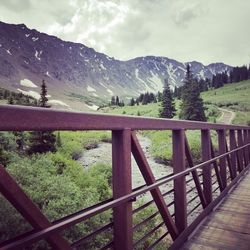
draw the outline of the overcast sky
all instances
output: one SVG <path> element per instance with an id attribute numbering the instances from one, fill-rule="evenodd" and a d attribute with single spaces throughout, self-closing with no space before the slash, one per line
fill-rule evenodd
<path id="1" fill-rule="evenodd" d="M 28 27 L 57 36 L 65 40 L 82 43 L 99 51 L 119 59 L 130 59 L 138 56 L 153 55 L 164 56 L 184 62 L 195 60 L 207 64 L 214 62 L 222 62 L 233 65 L 249 64 L 250 60 L 250 34 L 249 30 L 250 16 L 250 0 L 0 0 L 0 19 L 5 22 L 12 23 L 25 23 Z"/>

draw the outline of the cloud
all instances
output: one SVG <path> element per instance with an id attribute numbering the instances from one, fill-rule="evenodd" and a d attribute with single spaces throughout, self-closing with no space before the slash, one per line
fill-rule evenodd
<path id="1" fill-rule="evenodd" d="M 30 8 L 31 5 L 30 0 L 21 0 L 23 1 L 15 0 L 4 0 L 2 1 L 1 2 L 1 6 L 6 9 L 8 10 L 12 10 L 16 11 L 18 9 L 20 11 L 27 10 L 25 9 Z"/>
<path id="2" fill-rule="evenodd" d="M 130 59 L 138 56 L 153 55 L 165 56 L 182 61 L 189 61 L 196 60 L 207 64 L 212 62 L 221 61 L 235 65 L 250 62 L 249 47 L 250 34 L 248 30 L 250 1 L 246 0 L 237 1 L 233 0 L 208 0 L 125 0 L 45 0 L 41 1 L 33 0 L 6 0 L 0 2 L 0 14 L 3 21 L 13 23 L 24 23 L 28 26 L 50 34 L 56 35 L 61 38 L 70 41 L 80 42 L 97 50 L 120 59 Z"/>

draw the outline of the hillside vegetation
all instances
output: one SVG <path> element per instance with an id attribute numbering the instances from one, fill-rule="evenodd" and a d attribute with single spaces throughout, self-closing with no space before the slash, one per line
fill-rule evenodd
<path id="1" fill-rule="evenodd" d="M 250 125 L 250 80 L 246 80 L 248 81 L 244 81 L 237 83 L 227 84 L 220 88 L 207 91 L 202 93 L 202 97 L 206 104 L 210 104 L 215 105 L 218 107 L 222 107 L 233 111 L 236 113 L 236 117 L 233 121 L 234 124 L 245 124 Z"/>

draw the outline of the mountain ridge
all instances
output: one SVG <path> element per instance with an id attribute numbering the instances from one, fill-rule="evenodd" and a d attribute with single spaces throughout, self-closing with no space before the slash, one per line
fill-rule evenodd
<path id="1" fill-rule="evenodd" d="M 42 78 L 46 81 L 49 91 L 51 101 L 65 103 L 64 107 L 73 107 L 81 102 L 83 109 L 88 108 L 95 108 L 102 103 L 103 100 L 110 100 L 111 96 L 117 95 L 125 100 L 131 97 L 147 91 L 152 92 L 162 91 L 164 79 L 168 78 L 168 81 L 172 87 L 182 85 L 185 75 L 185 64 L 176 60 L 165 57 L 153 56 L 146 56 L 138 57 L 124 61 L 116 59 L 86 46 L 84 44 L 65 41 L 55 36 L 48 35 L 34 29 L 30 29 L 24 24 L 7 24 L 0 21 L 0 81 L 3 86 L 11 90 L 18 91 L 35 96 L 39 95 Z M 213 74 L 231 69 L 232 67 L 223 63 L 212 63 L 206 66 L 201 63 L 196 61 L 190 62 L 194 76 L 198 78 L 212 78 Z"/>

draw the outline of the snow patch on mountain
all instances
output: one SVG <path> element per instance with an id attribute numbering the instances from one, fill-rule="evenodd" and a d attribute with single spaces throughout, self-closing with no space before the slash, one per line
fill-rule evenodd
<path id="1" fill-rule="evenodd" d="M 36 37 L 32 37 L 32 41 L 34 42 L 38 40 L 40 38 Z"/>
<path id="2" fill-rule="evenodd" d="M 87 91 L 90 92 L 96 92 L 96 89 L 93 88 L 88 85 L 87 87 Z"/>
<path id="3" fill-rule="evenodd" d="M 10 49 L 7 49 L 6 52 L 10 55 L 12 55 L 12 52 L 11 54 Z"/>
<path id="4" fill-rule="evenodd" d="M 99 106 L 92 104 L 94 105 L 89 105 L 85 104 L 88 108 L 96 111 L 99 107 Z"/>
<path id="5" fill-rule="evenodd" d="M 49 71 L 46 71 L 46 75 L 51 78 L 54 78 L 50 75 Z"/>
<path id="6" fill-rule="evenodd" d="M 106 68 L 101 61 L 100 66 L 102 70 L 106 70 Z"/>
<path id="7" fill-rule="evenodd" d="M 70 107 L 69 105 L 64 102 L 60 100 L 49 100 L 48 103 L 51 104 L 59 105 L 63 106 Z"/>
<path id="8" fill-rule="evenodd" d="M 20 81 L 20 85 L 26 87 L 32 88 L 36 88 L 39 87 L 30 80 L 28 79 L 24 79 Z"/>
<path id="9" fill-rule="evenodd" d="M 32 97 L 38 100 L 40 98 L 40 94 L 35 91 L 30 90 L 26 91 L 25 91 L 21 89 L 17 88 L 17 90 L 25 95 L 27 95 Z"/>
<path id="10" fill-rule="evenodd" d="M 149 79 L 153 84 L 154 93 L 156 91 L 162 91 L 163 87 L 163 84 L 161 80 L 158 75 L 157 75 L 152 72 L 150 73 L 152 73 L 152 77 Z"/>
<path id="11" fill-rule="evenodd" d="M 40 51 L 35 50 L 35 56 L 40 62 L 41 58 L 41 55 L 43 51 L 42 50 Z"/>
<path id="12" fill-rule="evenodd" d="M 106 88 L 108 93 L 111 95 L 114 95 L 114 92 L 111 90 L 107 88 Z"/>

